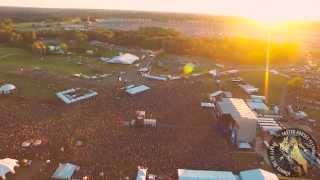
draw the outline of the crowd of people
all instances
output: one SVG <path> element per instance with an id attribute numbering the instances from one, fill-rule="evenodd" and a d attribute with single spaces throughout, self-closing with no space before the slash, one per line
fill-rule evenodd
<path id="1" fill-rule="evenodd" d="M 45 166 L 37 173 L 37 178 L 46 179 L 52 175 L 59 163 L 70 162 L 80 166 L 80 171 L 75 175 L 81 177 L 88 177 L 92 179 L 135 179 L 138 166 L 147 167 L 149 173 L 157 175 L 165 179 L 177 179 L 177 168 L 188 169 L 234 170 L 236 168 L 230 153 L 230 147 L 225 139 L 215 129 L 215 120 L 210 109 L 200 108 L 200 102 L 206 98 L 213 90 L 212 79 L 206 76 L 165 82 L 151 81 L 139 81 L 150 86 L 151 90 L 135 96 L 130 96 L 124 92 L 115 95 L 116 80 L 108 85 L 91 82 L 87 84 L 100 93 L 97 97 L 77 104 L 67 105 L 57 99 L 39 100 L 16 96 L 1 97 L 0 112 L 0 119 L 3 129 L 0 133 L 0 142 L 2 146 L 0 153 L 1 157 L 9 157 L 19 159 L 27 159 L 46 162 Z M 147 116 L 158 120 L 157 128 L 137 128 L 125 126 L 117 122 L 118 119 L 129 121 L 134 118 L 137 110 L 143 110 L 147 112 Z M 21 142 L 31 139 L 41 139 L 42 144 L 37 147 L 21 148 Z M 67 83 L 78 83 L 73 81 Z"/>

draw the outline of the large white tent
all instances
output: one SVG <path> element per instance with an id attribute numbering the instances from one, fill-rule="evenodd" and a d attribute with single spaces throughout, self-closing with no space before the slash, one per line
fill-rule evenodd
<path id="1" fill-rule="evenodd" d="M 136 180 L 146 180 L 147 174 L 147 169 L 142 168 L 138 168 L 138 170 Z"/>
<path id="2" fill-rule="evenodd" d="M 237 142 L 244 142 L 249 143 L 253 142 L 256 136 L 257 120 L 258 119 L 256 115 L 248 106 L 243 99 L 233 98 L 223 98 L 222 100 L 217 103 L 218 115 L 229 114 L 235 122 L 237 127 L 236 138 Z"/>
<path id="3" fill-rule="evenodd" d="M 16 90 L 16 86 L 12 84 L 6 84 L 0 87 L 0 94 L 10 94 L 12 91 Z"/>
<path id="4" fill-rule="evenodd" d="M 3 180 L 6 179 L 6 174 L 10 172 L 14 174 L 15 172 L 14 168 L 17 167 L 19 167 L 18 160 L 13 159 L 9 158 L 4 158 L 6 159 L 1 159 L 0 162 L 0 176 Z"/>
<path id="5" fill-rule="evenodd" d="M 254 180 L 252 179 L 257 180 L 279 180 L 279 178 L 274 174 L 270 172 L 266 171 L 262 169 L 252 169 L 254 170 L 241 171 L 240 174 L 240 179 L 243 180 Z"/>
<path id="6" fill-rule="evenodd" d="M 253 86 L 254 85 L 246 84 L 240 84 L 239 86 L 248 94 L 250 94 L 257 93 L 259 90 L 260 89 Z"/>
<path id="7" fill-rule="evenodd" d="M 178 174 L 179 180 L 237 180 L 236 176 L 231 172 L 227 171 L 212 171 L 198 170 L 194 170 L 178 169 Z"/>
<path id="8" fill-rule="evenodd" d="M 106 61 L 106 62 L 111 63 L 126 64 L 132 64 L 136 61 L 139 60 L 139 57 L 136 56 L 132 54 L 128 53 L 125 54 L 113 57 L 112 59 Z"/>

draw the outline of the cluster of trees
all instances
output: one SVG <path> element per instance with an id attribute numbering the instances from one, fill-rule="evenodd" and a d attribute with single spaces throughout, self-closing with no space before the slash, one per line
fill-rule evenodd
<path id="1" fill-rule="evenodd" d="M 32 47 L 32 43 L 37 40 L 37 33 L 32 31 L 24 31 L 20 32 L 16 30 L 14 25 L 11 19 L 5 19 L 1 21 L 0 22 L 0 43 L 13 45 L 19 47 L 26 47 L 30 48 Z"/>
<path id="2" fill-rule="evenodd" d="M 172 29 L 168 29 L 152 27 L 141 28 L 134 31 L 99 30 L 97 30 L 84 32 L 80 31 L 49 30 L 37 32 L 17 32 L 11 20 L 5 19 L 0 24 L 0 43 L 2 42 L 13 44 L 22 47 L 32 48 L 35 41 L 39 40 L 39 37 L 47 39 L 57 39 L 64 43 L 70 51 L 81 52 L 85 52 L 89 45 L 89 41 L 94 40 L 111 43 L 124 46 L 130 46 L 139 47 L 147 49 L 161 49 L 168 53 L 197 56 L 220 60 L 227 63 L 240 64 L 265 64 L 265 55 L 267 43 L 265 40 L 260 40 L 247 38 L 225 37 L 204 38 L 196 37 L 188 37 Z M 300 60 L 300 48 L 298 43 L 294 42 L 270 42 L 271 52 L 271 63 L 276 64 L 283 64 L 294 63 Z"/>
<path id="3" fill-rule="evenodd" d="M 96 38 L 93 36 L 89 36 L 89 39 L 94 39 L 113 43 L 126 46 L 134 46 L 149 49 L 163 49 L 165 52 L 179 54 L 197 56 L 221 60 L 221 61 L 236 64 L 265 64 L 265 54 L 267 45 L 267 41 L 247 38 L 225 37 L 204 38 L 198 37 L 187 37 L 172 29 L 152 28 L 142 28 L 136 31 L 115 31 L 112 33 L 106 33 L 109 35 L 105 38 Z M 271 54 L 271 63 L 278 64 L 283 64 L 294 63 L 300 60 L 301 55 L 299 43 L 295 42 L 270 42 Z"/>

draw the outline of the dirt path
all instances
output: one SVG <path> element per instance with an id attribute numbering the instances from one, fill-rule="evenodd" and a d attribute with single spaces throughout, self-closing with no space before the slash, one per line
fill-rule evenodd
<path id="1" fill-rule="evenodd" d="M 0 60 L 1 60 L 8 57 L 16 55 L 18 55 L 18 53 L 10 53 L 12 54 L 8 54 L 1 56 L 0 55 Z"/>

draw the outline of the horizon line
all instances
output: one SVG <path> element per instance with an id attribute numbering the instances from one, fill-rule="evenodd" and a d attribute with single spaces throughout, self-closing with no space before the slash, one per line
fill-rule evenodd
<path id="1" fill-rule="evenodd" d="M 158 13 L 163 14 L 168 13 L 180 15 L 190 15 L 197 16 L 218 17 L 235 18 L 247 20 L 257 21 L 256 19 L 242 15 L 219 14 L 211 13 L 190 12 L 182 11 L 169 11 L 155 10 L 135 9 L 137 10 L 129 9 L 122 9 L 114 8 L 116 9 L 96 8 L 90 8 L 70 7 L 53 7 L 35 6 L 21 5 L 21 6 L 1 5 L 0 4 L 0 8 L 19 8 L 40 9 L 48 9 L 55 10 L 53 9 L 60 10 L 89 10 L 110 11 L 123 11 L 130 12 L 151 13 Z M 285 21 L 288 22 L 302 22 L 300 21 L 309 22 L 313 22 L 320 23 L 320 19 L 314 18 L 310 18 L 312 19 L 290 19 Z"/>

